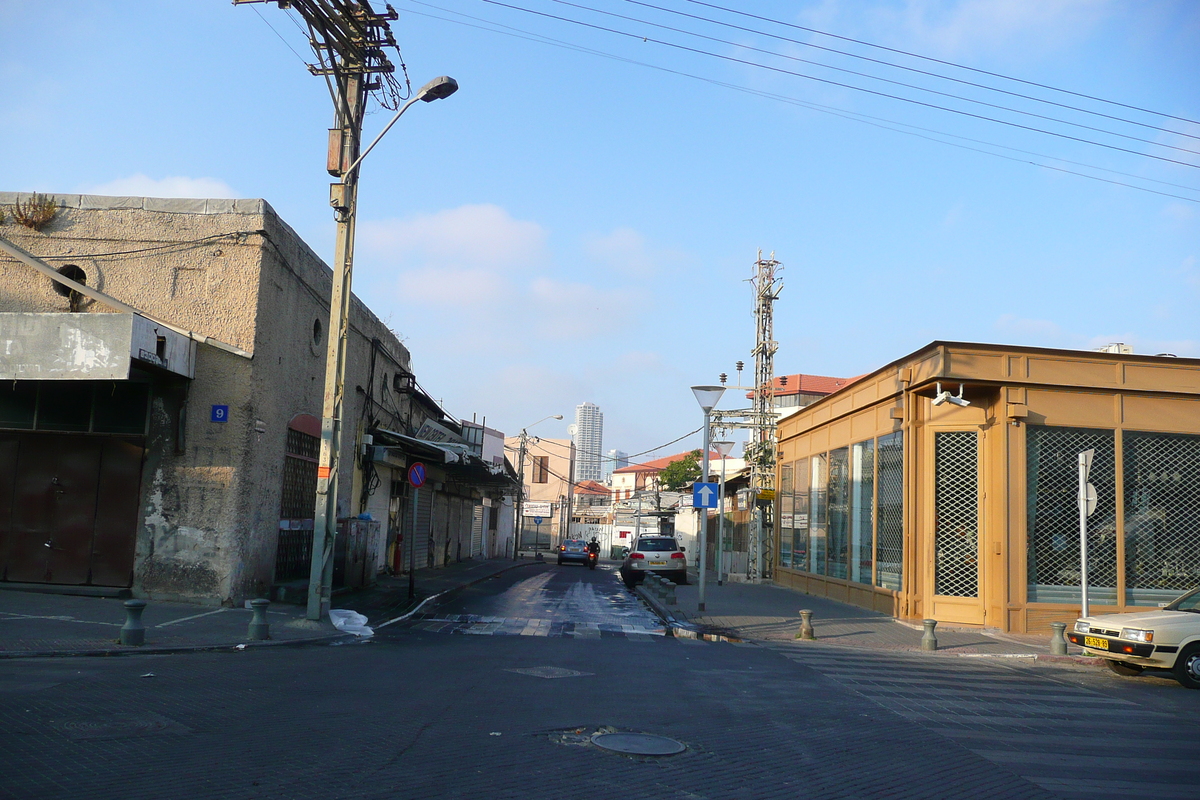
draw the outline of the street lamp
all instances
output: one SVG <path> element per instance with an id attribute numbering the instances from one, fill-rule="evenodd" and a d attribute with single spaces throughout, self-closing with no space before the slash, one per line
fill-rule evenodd
<path id="1" fill-rule="evenodd" d="M 704 413 L 703 441 L 701 481 L 707 482 L 709 466 L 710 444 L 710 423 L 711 411 L 719 401 L 725 390 L 723 386 L 702 385 L 690 387 Z M 703 508 L 699 508 L 699 543 L 698 566 L 699 577 L 698 594 L 698 610 L 702 613 L 705 609 L 705 590 L 706 574 L 705 563 L 707 539 L 706 535 L 707 511 Z"/>
<path id="2" fill-rule="evenodd" d="M 712 442 L 712 446 L 722 458 L 720 480 L 718 496 L 718 535 L 716 549 L 716 573 L 718 586 L 722 586 L 723 566 L 724 505 L 726 470 L 726 460 L 735 443 L 731 441 Z"/>
<path id="3" fill-rule="evenodd" d="M 457 81 L 444 76 L 427 83 L 398 112 L 371 144 L 360 155 L 358 150 L 361 133 L 363 95 L 356 80 L 353 104 L 345 101 L 337 112 L 340 139 L 337 164 L 349 163 L 349 167 L 331 169 L 340 179 L 331 185 L 330 204 L 335 209 L 337 225 L 326 360 L 320 453 L 318 467 L 309 589 L 306 618 L 315 621 L 326 617 L 330 603 L 336 531 L 346 363 L 352 290 L 352 268 L 355 232 L 359 164 L 404 112 L 417 100 L 428 102 L 448 96 L 458 89 Z"/>
<path id="4" fill-rule="evenodd" d="M 558 414 L 545 417 L 521 429 L 518 464 L 518 472 L 520 484 L 516 502 L 516 511 L 517 519 L 515 524 L 514 541 L 514 561 L 519 558 L 520 543 L 523 533 L 523 499 L 525 492 L 525 480 L 524 465 L 528 439 L 527 429 L 550 419 L 562 420 L 564 415 Z"/>

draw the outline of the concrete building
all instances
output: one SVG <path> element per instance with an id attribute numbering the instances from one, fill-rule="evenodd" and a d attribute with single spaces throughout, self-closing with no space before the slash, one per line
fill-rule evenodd
<path id="1" fill-rule="evenodd" d="M 526 440 L 522 457 L 522 437 L 510 437 L 505 440 L 505 449 L 509 462 L 519 465 L 523 462 L 522 486 L 525 493 L 521 517 L 516 520 L 517 532 L 521 552 L 530 554 L 548 550 L 564 539 L 568 530 L 573 493 L 573 485 L 570 479 L 576 458 L 575 444 L 569 439 L 553 439 L 529 436 Z"/>
<path id="2" fill-rule="evenodd" d="M 574 481 L 600 481 L 603 477 L 603 459 L 602 455 L 603 435 L 603 414 L 597 405 L 586 401 L 576 407 L 573 438 L 576 450 Z"/>
<path id="3" fill-rule="evenodd" d="M 613 472 L 629 465 L 629 458 L 627 452 L 615 449 L 606 450 L 602 470 L 603 476 L 602 480 L 606 482 L 610 480 Z"/>
<path id="4" fill-rule="evenodd" d="M 233 604 L 308 577 L 332 272 L 263 200 L 189 200 L 64 196 L 54 219 L 36 232 L 6 220 L 0 236 L 103 296 L 98 302 L 55 282 L 20 257 L 0 256 L 0 581 L 130 589 L 137 596 Z M 339 536 L 334 582 L 352 586 L 372 580 L 379 569 L 433 565 L 483 552 L 481 506 L 511 490 L 513 476 L 473 453 L 458 424 L 416 385 L 408 352 L 391 331 L 356 298 L 351 312 L 338 515 L 344 534 Z M 428 465 L 428 484 L 414 494 L 404 479 L 407 466 L 418 460 Z M 3 193 L 0 208 L 26 196 Z"/>
<path id="5" fill-rule="evenodd" d="M 1200 359 L 942 342 L 935 342 L 869 374 L 779 422 L 775 582 L 915 620 L 926 618 L 1016 632 L 1048 631 L 1050 621 L 1072 621 L 1080 611 L 1080 551 L 1077 454 L 1094 450 L 1090 476 L 1098 501 L 1088 523 L 1089 600 L 1093 614 L 1154 607 L 1200 584 Z"/>

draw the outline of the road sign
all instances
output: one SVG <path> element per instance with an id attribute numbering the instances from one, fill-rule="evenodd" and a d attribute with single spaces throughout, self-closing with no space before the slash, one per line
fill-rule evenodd
<path id="1" fill-rule="evenodd" d="M 718 502 L 718 484 L 697 482 L 693 486 L 693 506 L 699 508 L 717 508 Z"/>
<path id="2" fill-rule="evenodd" d="M 424 463 L 416 462 L 409 467 L 407 475 L 410 483 L 414 488 L 418 488 L 424 485 L 427 479 L 426 468 Z"/>
<path id="3" fill-rule="evenodd" d="M 1098 500 L 1097 490 L 1092 483 L 1086 483 L 1085 498 L 1080 498 L 1086 514 L 1089 517 L 1094 513 Z"/>
<path id="4" fill-rule="evenodd" d="M 211 405 L 211 412 L 210 421 L 216 423 L 224 423 L 228 422 L 229 416 L 229 405 Z"/>
<path id="5" fill-rule="evenodd" d="M 759 501 L 770 502 L 774 501 L 775 497 L 775 490 L 771 489 L 760 489 L 757 494 L 757 498 Z"/>
<path id="6" fill-rule="evenodd" d="M 533 519 L 535 526 L 539 526 L 543 522 L 543 518 L 539 516 L 534 516 Z"/>

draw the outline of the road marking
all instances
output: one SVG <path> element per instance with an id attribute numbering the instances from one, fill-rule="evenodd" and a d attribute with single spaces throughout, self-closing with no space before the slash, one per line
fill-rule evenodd
<path id="1" fill-rule="evenodd" d="M 212 611 L 206 612 L 172 620 L 159 624 L 153 627 L 159 628 L 164 627 L 178 623 L 188 621 L 222 613 L 229 609 L 224 608 L 219 608 Z"/>

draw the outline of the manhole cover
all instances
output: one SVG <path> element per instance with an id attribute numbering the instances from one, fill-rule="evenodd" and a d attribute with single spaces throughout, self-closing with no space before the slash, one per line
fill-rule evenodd
<path id="1" fill-rule="evenodd" d="M 685 745 L 672 739 L 656 735 L 636 733 L 598 733 L 591 737 L 592 743 L 601 748 L 625 754 L 663 756 L 679 754 L 686 750 Z"/>

